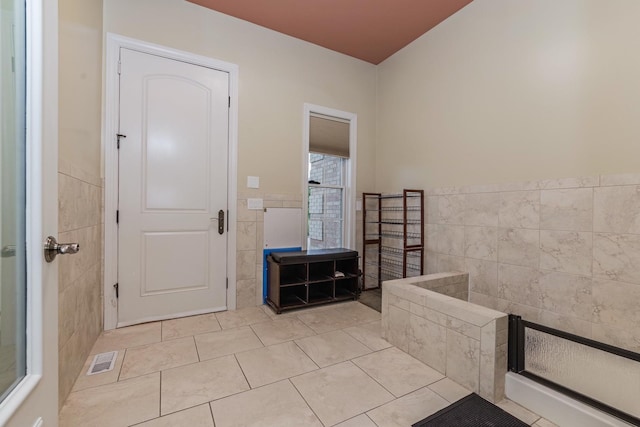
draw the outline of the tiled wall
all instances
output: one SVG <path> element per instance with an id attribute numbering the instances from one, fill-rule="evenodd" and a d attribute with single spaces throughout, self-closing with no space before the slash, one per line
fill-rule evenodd
<path id="1" fill-rule="evenodd" d="M 79 242 L 81 251 L 74 255 L 59 256 L 56 260 L 59 264 L 58 288 L 59 292 L 59 336 L 59 403 L 63 403 L 70 391 L 77 376 L 102 328 L 102 253 L 103 231 L 102 201 L 103 187 L 100 178 L 91 176 L 73 167 L 61 158 L 58 177 L 59 183 L 59 242 Z"/>
<path id="2" fill-rule="evenodd" d="M 382 289 L 382 336 L 394 345 L 486 399 L 493 402 L 500 401 L 504 396 L 504 384 L 507 367 L 507 314 L 462 301 L 428 289 L 443 289 L 444 281 L 450 284 L 467 282 L 468 277 L 465 273 L 446 277 L 429 275 L 418 278 L 401 279 L 384 282 Z"/>
<path id="3" fill-rule="evenodd" d="M 640 173 L 530 182 L 514 184 L 432 189 L 427 192 L 427 252 L 425 267 L 428 273 L 460 270 L 470 273 L 470 301 L 504 312 L 520 314 L 526 319 L 634 351 L 640 351 L 640 228 Z"/>
<path id="4" fill-rule="evenodd" d="M 263 258 L 264 232 L 264 210 L 248 210 L 247 205 L 247 198 L 262 198 L 264 208 L 302 208 L 302 195 L 272 194 L 261 194 L 253 192 L 238 195 L 237 206 L 237 249 L 236 272 L 237 276 L 236 287 L 237 308 L 251 307 L 261 304 L 263 280 Z"/>

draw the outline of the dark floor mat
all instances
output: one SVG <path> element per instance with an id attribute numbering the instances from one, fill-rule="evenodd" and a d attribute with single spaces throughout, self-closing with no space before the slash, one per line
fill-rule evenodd
<path id="1" fill-rule="evenodd" d="M 359 299 L 359 302 L 381 313 L 381 289 L 372 289 L 365 291 L 361 292 Z"/>
<path id="2" fill-rule="evenodd" d="M 495 405 L 485 400 L 475 393 L 457 401 L 445 408 L 419 422 L 415 423 L 412 427 L 528 427 L 528 425 Z"/>

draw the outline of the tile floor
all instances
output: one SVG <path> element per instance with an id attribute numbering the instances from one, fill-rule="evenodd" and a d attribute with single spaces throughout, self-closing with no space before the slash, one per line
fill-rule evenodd
<path id="1" fill-rule="evenodd" d="M 115 368 L 111 372 L 90 376 L 85 375 L 93 356 L 89 357 L 71 393 L 60 412 L 60 427 L 138 426 L 143 427 L 220 427 L 275 426 L 406 427 L 468 394 L 467 390 L 380 338 L 380 314 L 356 301 L 275 315 L 267 306 L 138 325 L 103 333 L 93 347 L 92 354 L 115 350 L 119 352 Z M 554 425 L 511 402 L 505 401 L 499 405 L 532 426 L 547 427 Z"/>

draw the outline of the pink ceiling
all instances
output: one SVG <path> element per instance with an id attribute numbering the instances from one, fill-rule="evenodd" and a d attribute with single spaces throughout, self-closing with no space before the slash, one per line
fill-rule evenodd
<path id="1" fill-rule="evenodd" d="M 209 8 L 348 55 L 374 64 L 378 64 L 471 2 L 473 0 L 187 0 Z"/>

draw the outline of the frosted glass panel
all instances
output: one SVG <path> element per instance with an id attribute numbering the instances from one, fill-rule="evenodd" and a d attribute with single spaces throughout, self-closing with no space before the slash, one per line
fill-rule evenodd
<path id="1" fill-rule="evenodd" d="M 25 1 L 2 1 L 0 8 L 0 400 L 1 402 L 26 375 L 26 237 L 25 218 L 26 200 L 25 85 Z"/>
<path id="2" fill-rule="evenodd" d="M 640 362 L 631 360 L 539 331 L 525 328 L 525 370 L 531 373 L 589 397 L 635 417 L 640 417 Z"/>

